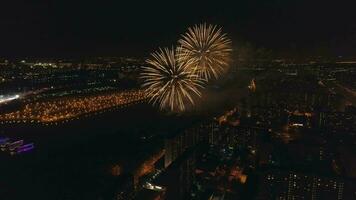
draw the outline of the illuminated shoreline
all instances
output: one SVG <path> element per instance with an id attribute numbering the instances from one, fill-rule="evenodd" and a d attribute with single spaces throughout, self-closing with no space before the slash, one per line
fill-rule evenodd
<path id="1" fill-rule="evenodd" d="M 80 97 L 69 97 L 52 100 L 28 103 L 16 111 L 5 113 L 0 115 L 0 123 L 3 124 L 26 123 L 37 123 L 48 124 L 62 122 L 66 122 L 90 115 L 91 114 L 97 114 L 118 107 L 124 107 L 136 103 L 143 102 L 146 98 L 145 93 L 141 90 L 130 90 L 132 91 L 116 92 L 108 94 L 100 94 L 92 96 Z"/>

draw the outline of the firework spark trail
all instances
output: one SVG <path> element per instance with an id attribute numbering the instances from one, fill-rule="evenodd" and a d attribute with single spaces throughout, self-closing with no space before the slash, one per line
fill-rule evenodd
<path id="1" fill-rule="evenodd" d="M 159 104 L 160 109 L 168 109 L 175 112 L 181 112 L 186 110 L 186 103 L 194 104 L 193 96 L 200 96 L 201 94 L 199 90 L 203 87 L 203 81 L 197 76 L 191 73 L 191 70 L 187 67 L 189 63 L 185 61 L 179 63 L 176 56 L 181 53 L 179 48 L 176 50 L 172 48 L 171 49 L 165 48 L 151 54 L 151 58 L 145 61 L 150 65 L 143 68 L 143 72 L 140 74 L 143 81 L 142 85 L 153 104 Z"/>
<path id="2" fill-rule="evenodd" d="M 221 28 L 212 25 L 208 25 L 204 23 L 205 24 L 195 25 L 194 27 L 190 27 L 186 33 L 182 35 L 182 38 L 178 42 L 182 50 L 179 55 L 179 61 L 185 62 L 189 62 L 191 70 L 201 78 L 205 80 L 208 80 L 212 78 L 216 79 L 228 68 L 230 59 L 230 55 L 232 51 L 231 40 L 227 38 L 226 34 L 223 34 Z"/>

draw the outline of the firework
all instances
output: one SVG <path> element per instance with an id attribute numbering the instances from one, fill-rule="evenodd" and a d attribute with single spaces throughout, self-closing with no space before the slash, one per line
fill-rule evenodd
<path id="1" fill-rule="evenodd" d="M 231 40 L 227 38 L 226 34 L 223 34 L 221 29 L 216 26 L 212 25 L 201 24 L 195 26 L 188 29 L 188 32 L 182 35 L 182 39 L 178 41 L 182 49 L 181 53 L 182 53 L 179 57 L 179 61 L 189 62 L 191 63 L 190 67 L 193 72 L 203 79 L 206 80 L 213 78 L 217 79 L 227 68 L 229 66 L 230 56 L 232 49 L 231 44 Z M 189 61 L 185 60 L 188 59 Z"/>
<path id="2" fill-rule="evenodd" d="M 193 96 L 200 96 L 201 94 L 199 90 L 202 88 L 202 81 L 194 74 L 192 74 L 187 62 L 178 62 L 177 57 L 179 50 L 165 48 L 151 54 L 151 58 L 145 61 L 150 65 L 143 68 L 143 72 L 140 74 L 143 81 L 143 85 L 150 100 L 154 105 L 159 104 L 160 109 L 168 109 L 175 112 L 185 111 L 187 102 L 194 105 Z"/>

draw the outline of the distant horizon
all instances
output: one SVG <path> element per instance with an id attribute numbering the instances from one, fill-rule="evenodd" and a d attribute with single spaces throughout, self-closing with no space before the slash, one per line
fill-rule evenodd
<path id="1" fill-rule="evenodd" d="M 94 59 L 98 59 L 103 58 L 101 59 L 116 58 L 127 58 L 140 59 L 144 60 L 148 58 L 149 57 L 151 52 L 149 52 L 145 55 L 140 56 L 138 55 L 82 55 L 60 56 L 1 56 L 0 54 L 0 62 L 3 61 L 7 60 L 13 62 L 19 62 L 22 60 L 30 59 L 31 60 L 47 60 L 45 59 L 52 60 L 50 59 L 57 60 L 61 60 L 59 59 L 67 60 L 65 59 L 72 60 L 77 60 Z M 349 56 L 329 55 L 325 56 L 317 55 L 312 55 L 300 57 L 285 56 L 277 55 L 268 60 L 274 60 L 285 59 L 289 61 L 293 60 L 298 61 L 313 61 L 313 59 L 324 59 L 329 61 L 342 62 L 351 62 L 356 61 L 356 55 L 354 56 Z"/>

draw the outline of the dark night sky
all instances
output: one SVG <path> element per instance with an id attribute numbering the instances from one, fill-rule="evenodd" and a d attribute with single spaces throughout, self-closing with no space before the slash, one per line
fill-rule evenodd
<path id="1" fill-rule="evenodd" d="M 342 55 L 356 56 L 356 3 L 339 1 L 299 0 L 274 0 L 196 1 L 192 3 L 188 1 L 134 1 L 108 1 L 54 0 L 22 1 L 10 0 L 6 3 L 2 2 L 0 14 L 0 56 L 69 56 L 112 55 L 132 55 L 136 56 L 145 55 L 159 46 L 170 46 L 176 42 L 180 34 L 184 32 L 187 27 L 196 23 L 205 22 L 221 25 L 233 40 L 235 46 L 241 41 L 248 41 L 257 46 L 271 49 L 277 53 L 285 55 L 299 54 L 304 55 L 317 55 L 321 54 Z"/>

